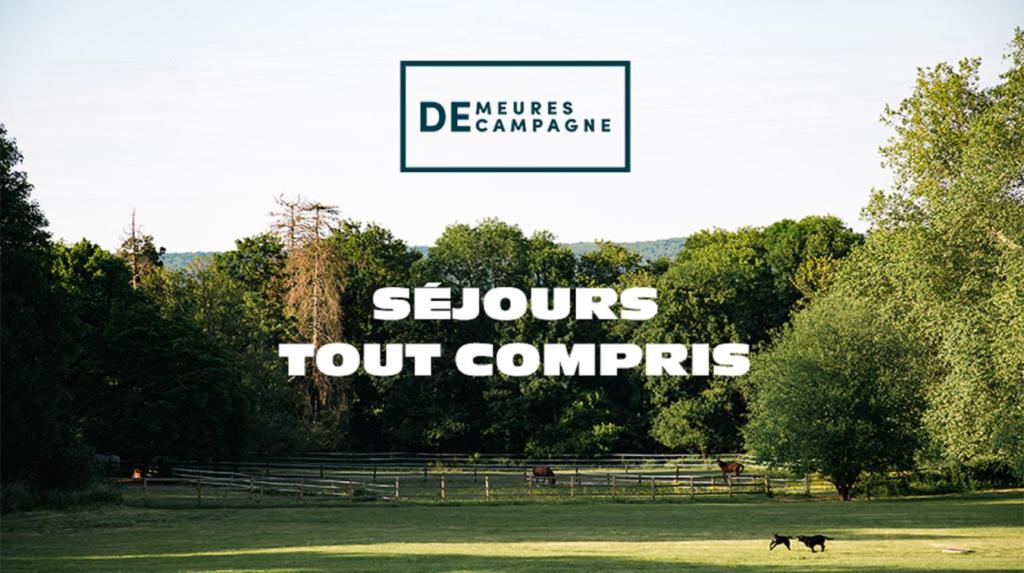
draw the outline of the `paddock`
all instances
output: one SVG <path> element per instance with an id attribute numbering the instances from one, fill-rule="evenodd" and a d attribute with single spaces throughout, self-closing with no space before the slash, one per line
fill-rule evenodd
<path id="1" fill-rule="evenodd" d="M 119 479 L 130 502 L 148 504 L 263 504 L 373 502 L 403 503 L 424 502 L 538 502 L 579 499 L 603 499 L 629 501 L 690 500 L 707 497 L 730 497 L 829 494 L 832 486 L 817 476 L 795 474 L 783 468 L 771 468 L 743 454 L 721 454 L 708 458 L 692 455 L 657 456 L 634 454 L 619 454 L 602 458 L 534 458 L 448 454 L 325 454 L 269 458 L 249 461 L 191 462 L 170 462 L 163 465 L 158 475 L 148 475 L 141 479 Z M 742 461 L 746 469 L 742 476 L 724 475 L 713 462 L 715 457 Z M 533 466 L 551 467 L 557 477 L 555 486 L 531 474 Z"/>

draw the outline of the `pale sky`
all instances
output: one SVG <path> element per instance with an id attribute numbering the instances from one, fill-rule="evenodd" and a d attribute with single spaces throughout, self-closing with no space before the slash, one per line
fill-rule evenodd
<path id="1" fill-rule="evenodd" d="M 276 193 L 297 194 L 340 205 L 346 217 L 382 224 L 411 244 L 431 244 L 447 224 L 496 216 L 529 230 L 550 229 L 563 241 L 656 239 L 684 235 L 703 228 L 769 224 L 779 219 L 831 212 L 860 230 L 859 212 L 872 188 L 890 183 L 876 152 L 888 133 L 877 119 L 885 103 L 894 104 L 911 92 L 916 67 L 973 56 L 982 56 L 984 82 L 993 83 L 1006 64 L 1000 60 L 1015 25 L 1024 25 L 1024 2 L 714 2 L 183 2 L 130 1 L 62 2 L 0 0 L 0 117 L 26 157 L 24 165 L 55 236 L 74 241 L 84 236 L 108 248 L 116 246 L 134 208 L 145 229 L 171 251 L 229 249 L 234 239 L 264 231 Z M 632 61 L 632 173 L 575 174 L 399 173 L 399 61 L 405 59 L 596 59 Z"/>

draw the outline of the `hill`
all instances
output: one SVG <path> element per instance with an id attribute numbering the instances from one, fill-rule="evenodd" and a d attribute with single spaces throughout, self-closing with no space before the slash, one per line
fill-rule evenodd
<path id="1" fill-rule="evenodd" d="M 625 242 L 615 243 L 643 256 L 647 260 L 653 260 L 661 257 L 674 258 L 685 244 L 685 237 L 679 237 L 659 240 Z M 179 270 L 186 267 L 195 260 L 209 257 L 217 253 L 213 251 L 190 251 L 186 252 L 168 252 L 163 255 L 162 260 L 166 267 L 173 270 Z M 597 247 L 595 242 L 578 242 L 564 244 L 578 256 L 595 251 Z M 411 247 L 425 255 L 430 248 L 426 246 L 415 246 Z"/>
<path id="2" fill-rule="evenodd" d="M 629 242 L 617 242 L 616 244 L 641 255 L 647 260 L 653 260 L 663 257 L 674 258 L 685 245 L 686 237 L 677 237 L 667 239 Z M 578 242 L 565 244 L 578 256 L 595 251 L 597 247 L 595 242 Z"/>
<path id="3" fill-rule="evenodd" d="M 184 268 L 197 259 L 209 258 L 217 252 L 209 251 L 190 251 L 188 252 L 167 252 L 162 255 L 161 260 L 165 267 L 174 270 L 179 270 Z"/>

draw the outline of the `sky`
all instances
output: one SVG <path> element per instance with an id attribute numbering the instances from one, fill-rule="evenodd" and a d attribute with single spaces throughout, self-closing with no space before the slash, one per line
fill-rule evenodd
<path id="1" fill-rule="evenodd" d="M 345 217 L 379 223 L 410 244 L 431 245 L 448 224 L 498 217 L 530 232 L 545 228 L 566 242 L 600 239 L 626 241 L 685 236 L 699 229 L 766 225 L 783 218 L 832 213 L 860 231 L 866 226 L 858 216 L 871 190 L 891 183 L 877 150 L 890 133 L 878 120 L 883 108 L 911 94 L 916 68 L 970 56 L 983 58 L 982 83 L 993 84 L 1006 65 L 1001 58 L 1016 26 L 1024 26 L 1024 1 L 916 2 L 487 2 L 455 1 L 389 2 L 0 1 L 0 118 L 26 158 L 23 164 L 55 237 L 73 241 L 85 237 L 109 249 L 118 245 L 134 209 L 143 228 L 170 251 L 229 250 L 235 239 L 265 231 L 276 194 L 297 195 L 339 205 Z M 632 171 L 628 173 L 399 173 L 399 61 L 416 59 L 630 60 L 632 72 Z"/>

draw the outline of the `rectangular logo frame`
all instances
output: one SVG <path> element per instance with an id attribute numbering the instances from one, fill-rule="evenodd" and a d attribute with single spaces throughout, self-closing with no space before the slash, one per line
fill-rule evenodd
<path id="1" fill-rule="evenodd" d="M 407 172 L 592 172 L 631 172 L 631 151 L 630 147 L 631 127 L 631 90 L 630 83 L 631 69 L 629 60 L 452 60 L 401 60 L 400 68 L 400 172 Z M 475 166 L 471 167 L 443 166 L 409 167 L 406 160 L 406 70 L 410 67 L 622 67 L 624 74 L 625 105 L 624 118 L 624 158 L 622 166 L 590 167 L 511 166 L 495 167 Z"/>

